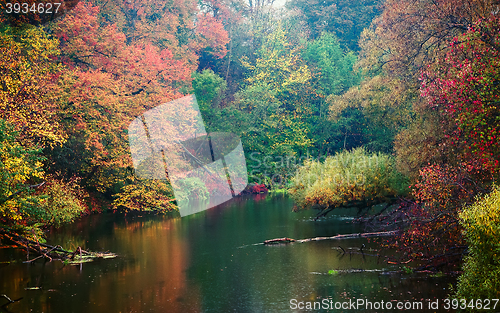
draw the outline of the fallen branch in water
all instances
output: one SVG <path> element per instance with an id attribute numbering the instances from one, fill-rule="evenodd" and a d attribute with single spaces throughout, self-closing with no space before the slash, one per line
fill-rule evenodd
<path id="1" fill-rule="evenodd" d="M 297 240 L 290 238 L 286 237 L 282 238 L 278 238 L 264 241 L 264 245 L 279 243 L 285 243 L 296 242 L 301 243 L 313 241 L 330 240 L 337 240 L 357 238 L 381 237 L 384 236 L 393 236 L 399 233 L 398 231 L 386 231 L 384 232 L 361 233 L 349 234 L 339 235 L 328 237 L 319 237 L 304 239 Z"/>
<path id="2" fill-rule="evenodd" d="M 5 309 L 9 304 L 14 303 L 21 300 L 22 299 L 23 299 L 22 297 L 17 299 L 13 300 L 5 294 L 1 294 L 3 295 L 0 295 L 0 297 L 7 299 L 8 302 L 2 305 L 2 306 L 0 307 Z"/>
<path id="3" fill-rule="evenodd" d="M 1 232 L 4 236 L 14 243 L 20 248 L 25 248 L 28 252 L 28 260 L 23 263 L 30 263 L 44 257 L 50 261 L 55 260 L 59 260 L 68 263 L 76 263 L 76 264 L 93 261 L 94 259 L 101 258 L 113 258 L 117 256 L 116 254 L 107 252 L 94 252 L 86 251 L 79 247 L 73 251 L 67 250 L 58 245 L 54 246 L 31 240 L 19 235 L 5 232 Z M 34 252 L 39 255 L 31 260 L 29 260 L 29 251 Z"/>
<path id="4" fill-rule="evenodd" d="M 295 242 L 296 240 L 291 238 L 285 237 L 283 238 L 278 238 L 264 241 L 265 246 L 266 245 L 269 244 L 280 243 L 284 243 Z"/>

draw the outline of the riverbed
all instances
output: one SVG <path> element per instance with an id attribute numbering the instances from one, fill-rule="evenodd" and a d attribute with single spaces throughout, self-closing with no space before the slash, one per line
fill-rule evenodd
<path id="1" fill-rule="evenodd" d="M 455 283 L 456 277 L 422 274 L 408 274 L 401 272 L 401 266 L 387 264 L 381 254 L 379 242 L 362 238 L 285 244 L 268 246 L 261 244 L 264 240 L 285 237 L 298 239 L 363 232 L 363 225 L 353 222 L 356 211 L 338 211 L 319 221 L 313 221 L 314 212 L 310 211 L 295 213 L 291 211 L 293 202 L 285 196 L 256 195 L 236 198 L 218 207 L 183 218 L 172 216 L 146 214 L 142 215 L 104 214 L 88 216 L 70 225 L 51 231 L 47 241 L 71 249 L 81 246 L 92 251 L 110 251 L 118 254 L 118 258 L 99 260 L 78 265 L 66 265 L 59 261 L 47 262 L 40 260 L 30 264 L 22 263 L 27 257 L 21 251 L 0 248 L 0 261 L 18 260 L 18 263 L 0 263 L 0 294 L 6 294 L 12 299 L 22 299 L 3 308 L 9 312 L 90 312 L 94 313 L 129 312 L 299 312 L 299 307 L 316 304 L 317 309 L 306 312 L 399 312 L 397 304 L 423 306 L 422 312 L 444 312 L 443 303 L 449 292 L 449 285 Z M 390 302 L 392 310 L 368 309 L 364 306 L 346 309 L 345 304 L 362 300 L 380 306 Z M 429 304 L 438 300 L 441 310 L 428 310 Z M 0 305 L 6 303 L 6 299 L 0 299 Z M 364 243 L 363 254 L 359 249 Z"/>

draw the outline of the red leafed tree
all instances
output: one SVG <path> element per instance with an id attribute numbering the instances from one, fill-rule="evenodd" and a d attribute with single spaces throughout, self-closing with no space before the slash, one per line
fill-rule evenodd
<path id="1" fill-rule="evenodd" d="M 500 171 L 500 42 L 500 18 L 493 14 L 489 19 L 479 21 L 467 31 L 464 35 L 456 37 L 451 44 L 451 48 L 444 59 L 439 61 L 422 74 L 422 93 L 428 102 L 428 106 L 439 111 L 445 118 L 453 121 L 455 127 L 447 133 L 448 143 L 461 153 L 462 158 L 478 160 L 490 170 L 490 179 L 498 175 Z"/>
<path id="2" fill-rule="evenodd" d="M 69 14 L 53 27 L 54 34 L 61 40 L 61 60 L 68 68 L 59 86 L 61 112 L 69 137 L 67 146 L 53 152 L 53 156 L 59 166 L 70 174 L 83 176 L 83 182 L 99 191 L 113 194 L 131 182 L 138 182 L 132 176 L 132 165 L 128 146 L 127 129 L 132 120 L 149 109 L 183 96 L 183 91 L 191 87 L 191 74 L 197 67 L 197 53 L 209 46 L 220 56 L 224 55 L 227 35 L 216 20 L 207 17 L 200 32 L 195 22 L 197 15 L 196 5 L 191 1 L 146 1 L 110 1 L 101 7 L 83 1 Z"/>
<path id="3" fill-rule="evenodd" d="M 414 203 L 407 204 L 399 210 L 405 214 L 401 219 L 408 222 L 408 229 L 398 240 L 397 245 L 405 252 L 405 256 L 410 259 L 420 258 L 429 261 L 429 266 L 436 268 L 460 260 L 465 248 L 458 216 L 459 209 L 473 203 L 478 195 L 489 193 L 492 183 L 499 178 L 500 143 L 498 139 L 500 128 L 500 70 L 500 19 L 494 14 L 487 19 L 479 20 L 463 34 L 454 38 L 446 55 L 430 65 L 422 74 L 422 95 L 426 101 L 423 109 L 433 111 L 440 115 L 441 122 L 441 130 L 445 135 L 440 148 L 444 152 L 446 163 L 429 165 L 420 169 L 419 176 L 413 188 Z"/>
<path id="4" fill-rule="evenodd" d="M 225 56 L 227 52 L 226 45 L 229 41 L 228 35 L 223 26 L 221 22 L 217 20 L 213 17 L 207 14 L 199 14 L 197 20 L 196 29 L 200 35 L 200 39 L 198 43 L 201 47 L 207 47 L 211 51 L 214 56 L 221 58 Z"/>

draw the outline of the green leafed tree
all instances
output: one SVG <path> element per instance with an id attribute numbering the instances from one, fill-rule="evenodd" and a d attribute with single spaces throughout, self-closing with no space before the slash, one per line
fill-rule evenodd
<path id="1" fill-rule="evenodd" d="M 326 96 L 332 94 L 339 94 L 344 92 L 350 87 L 359 83 L 361 78 L 359 72 L 352 70 L 356 60 L 356 55 L 352 52 L 346 52 L 341 46 L 337 38 L 332 33 L 322 33 L 320 37 L 308 44 L 302 55 L 304 59 L 314 66 L 317 71 L 317 89 L 319 93 Z"/>
<path id="2" fill-rule="evenodd" d="M 360 35 L 364 28 L 368 27 L 374 18 L 380 14 L 382 1 L 376 0 L 356 0 L 352 1 L 344 0 L 290 0 L 287 5 L 290 8 L 294 8 L 301 11 L 311 31 L 313 38 L 320 37 L 323 32 L 327 32 L 334 33 L 339 39 L 343 47 L 346 47 L 352 50 L 358 50 L 358 40 Z"/>

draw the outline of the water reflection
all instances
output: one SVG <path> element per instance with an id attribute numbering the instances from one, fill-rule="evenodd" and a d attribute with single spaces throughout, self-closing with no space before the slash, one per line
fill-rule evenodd
<path id="1" fill-rule="evenodd" d="M 377 243 L 361 239 L 299 243 L 272 246 L 254 245 L 268 239 L 286 237 L 298 239 L 361 231 L 361 226 L 350 222 L 345 213 L 319 222 L 313 222 L 310 217 L 313 212 L 291 213 L 292 202 L 286 198 L 261 196 L 257 199 L 238 198 L 220 207 L 182 218 L 159 216 L 127 217 L 120 215 L 105 215 L 91 216 L 51 234 L 49 241 L 71 247 L 82 245 L 92 250 L 109 250 L 120 255 L 118 259 L 102 260 L 77 266 L 64 265 L 59 262 L 38 262 L 34 264 L 2 264 L 0 271 L 0 293 L 8 294 L 12 299 L 23 297 L 21 301 L 11 304 L 6 308 L 14 312 L 152 312 L 290 312 L 290 299 L 305 301 L 330 298 L 336 301 L 355 298 L 365 298 L 373 300 L 397 300 L 446 298 L 446 286 L 454 279 L 412 275 L 390 274 L 399 267 L 386 265 L 380 258 L 360 254 L 356 251 L 364 242 L 366 251 L 377 248 Z M 1 259 L 26 258 L 21 253 L 4 249 L 0 253 Z M 340 270 L 367 269 L 374 272 L 340 272 L 336 275 L 327 275 L 330 269 Z M 25 290 L 29 287 L 42 287 L 38 290 Z M 348 253 L 348 247 L 353 247 L 354 253 Z M 340 253 L 339 244 L 347 253 Z"/>

